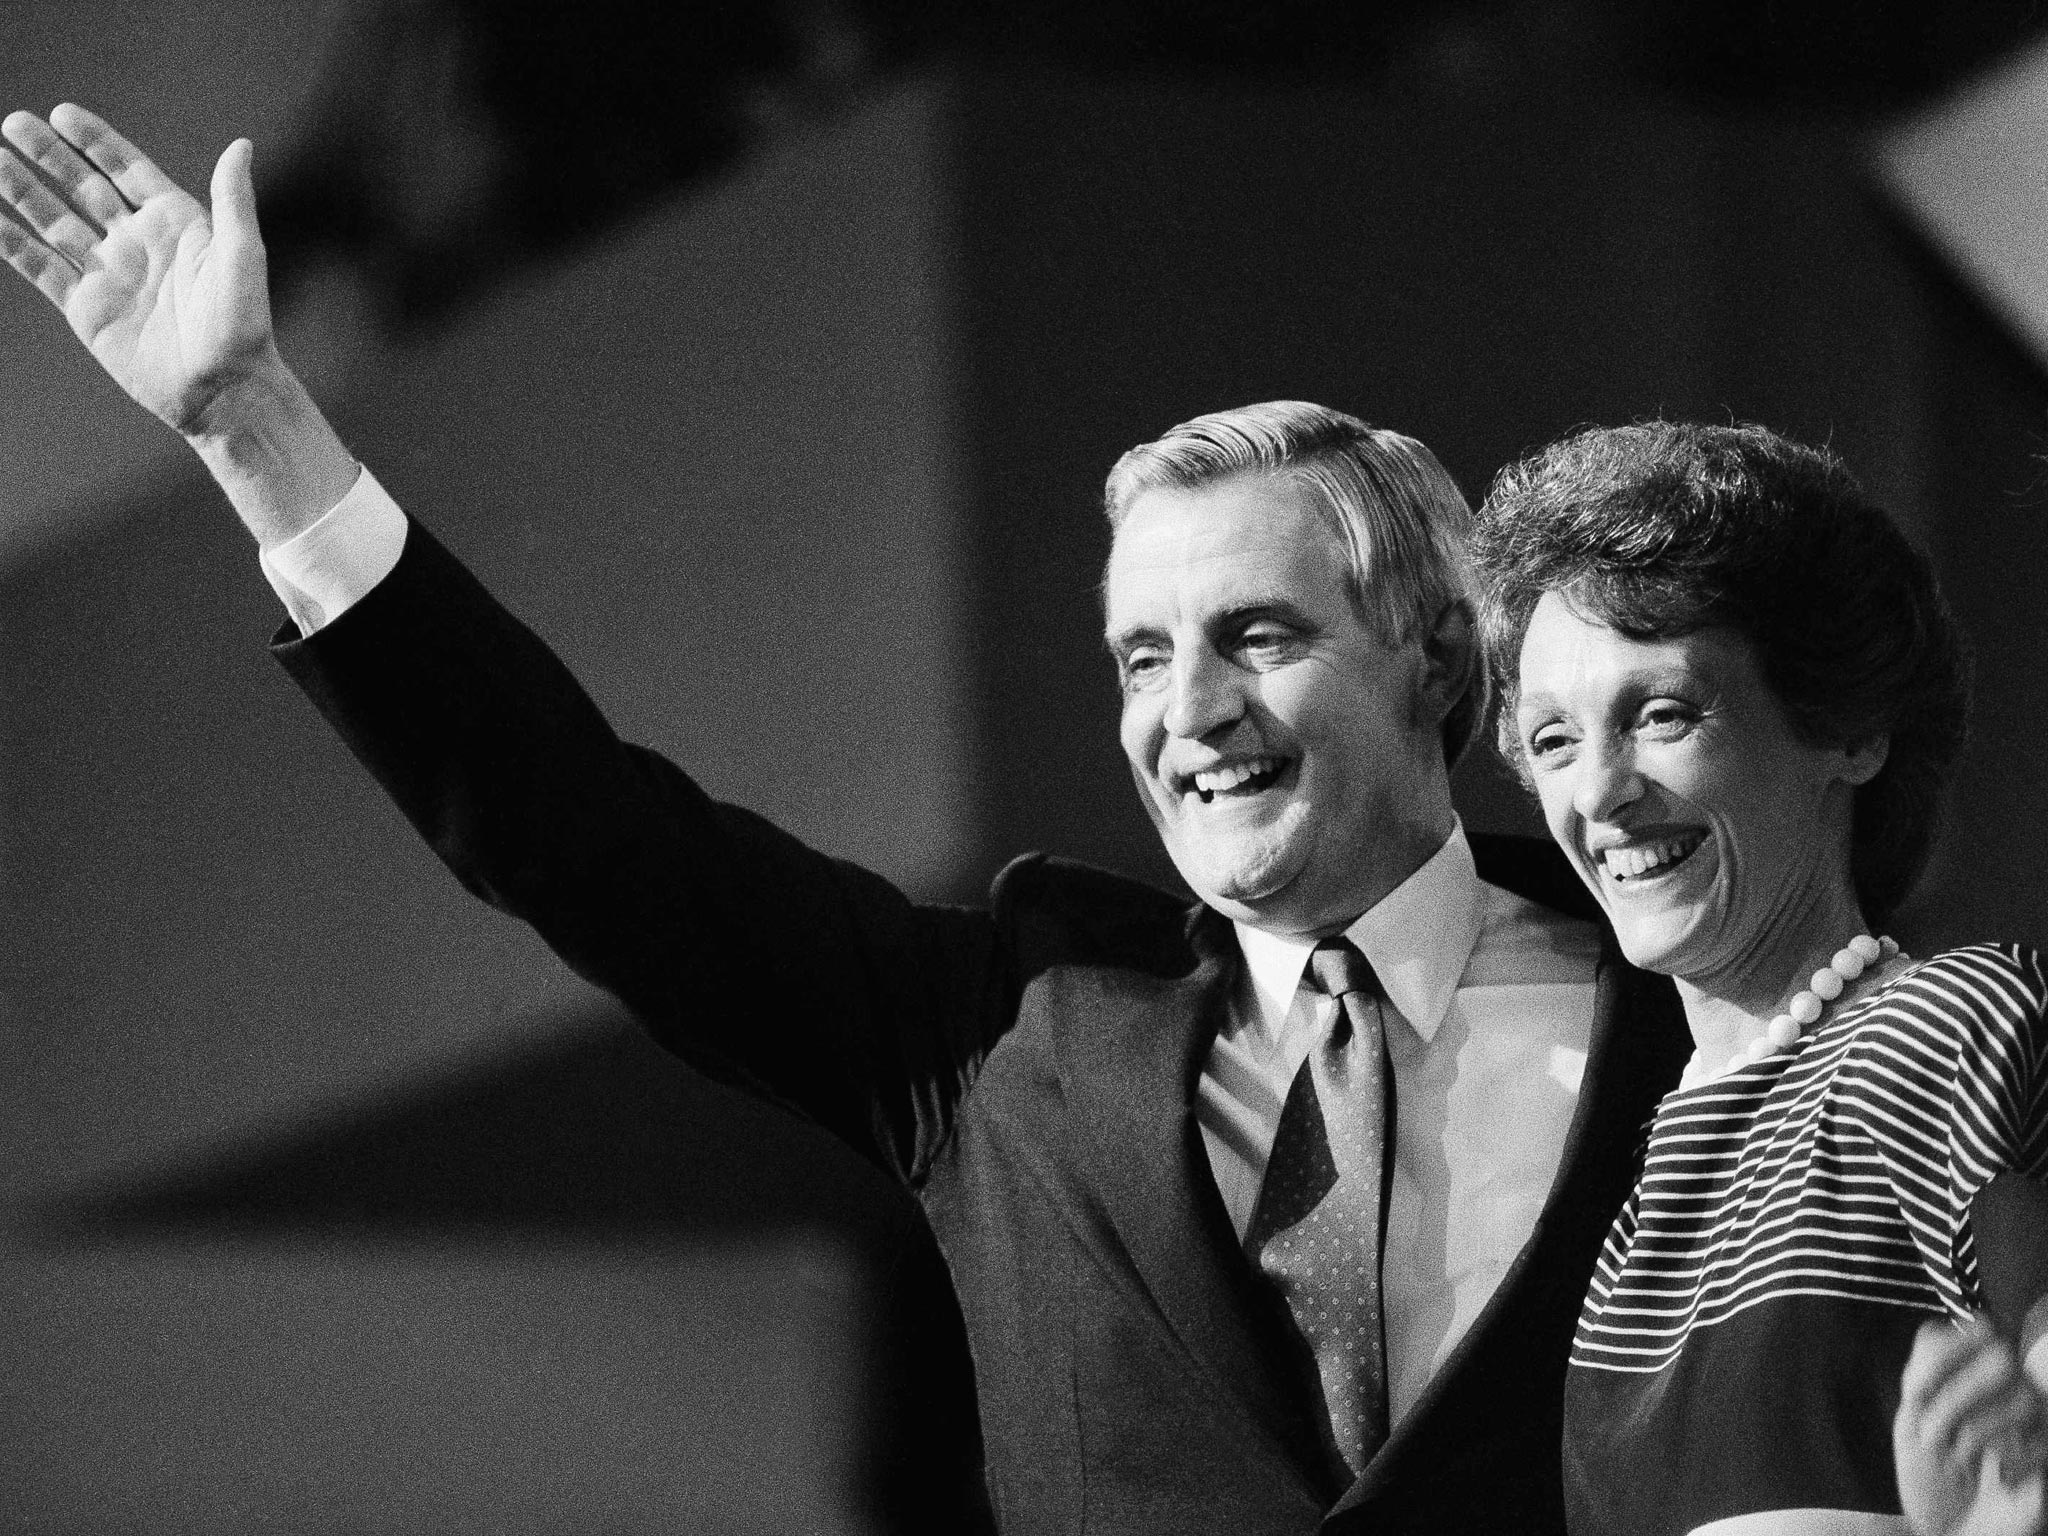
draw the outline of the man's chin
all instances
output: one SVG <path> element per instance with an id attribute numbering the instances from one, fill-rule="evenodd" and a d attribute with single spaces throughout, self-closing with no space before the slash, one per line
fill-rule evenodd
<path id="1" fill-rule="evenodd" d="M 1194 866 L 1192 861 L 1178 861 L 1182 876 L 1205 903 L 1235 919 L 1257 924 L 1286 905 L 1299 872 L 1298 862 L 1283 857 L 1284 850 L 1274 849 L 1254 858 L 1242 858 Z"/>

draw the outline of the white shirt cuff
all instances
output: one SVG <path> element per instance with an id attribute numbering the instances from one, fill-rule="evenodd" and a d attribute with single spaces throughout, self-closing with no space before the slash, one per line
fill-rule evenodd
<path id="1" fill-rule="evenodd" d="M 308 636 L 332 621 L 367 594 L 396 566 L 404 548 L 408 524 L 404 513 L 365 467 L 344 497 L 303 532 L 259 555 L 263 572 L 302 634 Z"/>

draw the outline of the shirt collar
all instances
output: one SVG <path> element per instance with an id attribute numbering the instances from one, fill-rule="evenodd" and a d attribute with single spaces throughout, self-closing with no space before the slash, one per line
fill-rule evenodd
<path id="1" fill-rule="evenodd" d="M 1438 850 L 1406 880 L 1350 925 L 1345 934 L 1371 962 L 1388 999 L 1424 1042 L 1430 1041 L 1441 1024 L 1477 941 L 1483 913 L 1476 867 L 1460 821 Z M 1315 941 L 1269 933 L 1240 922 L 1235 925 L 1261 1014 L 1269 1030 L 1276 1033 L 1289 1012 Z"/>

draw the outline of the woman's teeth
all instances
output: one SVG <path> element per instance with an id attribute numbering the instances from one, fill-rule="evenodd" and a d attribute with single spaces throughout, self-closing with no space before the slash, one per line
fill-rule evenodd
<path id="1" fill-rule="evenodd" d="M 1704 842 L 1704 834 L 1696 833 L 1657 842 L 1610 848 L 1602 856 L 1604 866 L 1609 875 L 1618 880 L 1631 880 L 1675 866 L 1690 856 Z"/>
<path id="2" fill-rule="evenodd" d="M 1192 778 L 1193 787 L 1206 804 L 1217 794 L 1230 792 L 1253 780 L 1268 780 L 1279 772 L 1282 762 L 1277 758 L 1263 756 L 1216 769 L 1199 771 Z M 1263 788 L 1265 784 L 1261 783 L 1256 787 Z"/>

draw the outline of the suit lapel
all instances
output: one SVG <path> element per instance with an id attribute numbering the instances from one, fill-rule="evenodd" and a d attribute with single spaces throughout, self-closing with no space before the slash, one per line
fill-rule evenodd
<path id="1" fill-rule="evenodd" d="M 1547 1229 L 1562 1215 L 1598 1221 L 1602 1233 L 1626 1200 L 1634 1172 L 1633 1152 L 1660 1089 L 1652 1087 L 1660 1060 L 1668 1065 L 1666 1088 L 1675 1082 L 1684 1059 L 1659 1048 L 1670 1021 L 1660 1017 L 1658 1004 L 1667 1000 L 1675 1013 L 1675 994 L 1625 964 L 1609 935 L 1596 974 L 1594 1007 L 1586 1070 L 1553 1182 L 1533 1229 L 1488 1302 L 1431 1381 L 1417 1405 L 1383 1452 L 1395 1450 L 1406 1432 L 1430 1419 L 1430 1409 L 1470 1355 L 1484 1352 L 1517 1305 L 1544 1248 Z"/>
<path id="2" fill-rule="evenodd" d="M 1560 1278 L 1546 1270 L 1565 1254 L 1599 1242 L 1627 1197 L 1635 1175 L 1635 1151 L 1657 1099 L 1675 1083 L 1691 1047 L 1680 1004 L 1669 982 L 1629 967 L 1602 921 L 1603 947 L 1598 964 L 1586 1070 L 1553 1183 L 1533 1229 L 1488 1303 L 1433 1377 L 1415 1407 L 1332 1511 L 1332 1515 L 1361 1504 L 1434 1438 L 1457 1431 L 1456 1417 L 1460 1380 L 1473 1361 L 1519 1345 L 1531 1288 L 1549 1288 Z M 1482 878 L 1558 907 L 1599 920 L 1597 910 L 1575 900 L 1544 866 L 1500 868 L 1500 839 L 1474 839 Z M 1558 1242 L 1560 1226 L 1574 1229 L 1568 1242 Z"/>
<path id="3" fill-rule="evenodd" d="M 1256 1283 L 1214 1181 L 1194 1111 L 1196 1088 L 1211 1042 L 1224 1025 L 1241 959 L 1230 923 L 1205 907 L 1190 913 L 1185 938 L 1194 965 L 1182 974 L 1100 973 L 1105 993 L 1097 1007 L 1065 1010 L 1072 1025 L 1060 1035 L 1059 1076 L 1084 1137 L 1088 1179 L 1100 1198 L 1108 1230 L 1101 1235 L 1111 1267 L 1122 1257 L 1142 1294 L 1221 1401 L 1235 1401 L 1290 1460 L 1301 1462 L 1303 1448 L 1316 1446 L 1301 1385 L 1288 1372 L 1295 1348 Z"/>
<path id="4" fill-rule="evenodd" d="M 1567 1208 L 1591 1207 L 1603 1233 L 1626 1199 L 1635 1177 L 1635 1153 L 1655 1104 L 1676 1082 L 1692 1047 L 1676 990 L 1668 980 L 1635 969 L 1625 961 L 1611 932 L 1604 932 L 1588 1058 L 1579 1101 L 1540 1223 Z"/>

